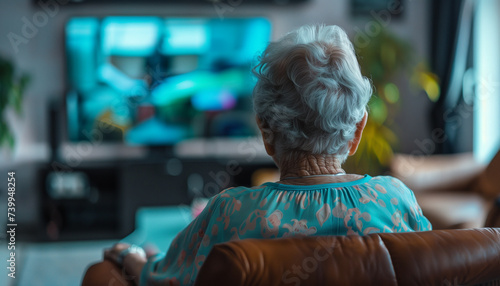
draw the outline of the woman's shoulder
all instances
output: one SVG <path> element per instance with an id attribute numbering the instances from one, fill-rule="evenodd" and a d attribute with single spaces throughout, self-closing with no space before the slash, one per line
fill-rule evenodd
<path id="1" fill-rule="evenodd" d="M 405 184 L 399 179 L 398 178 L 386 175 L 384 176 L 375 176 L 371 177 L 370 183 L 379 184 L 386 184 L 391 185 L 397 187 L 403 187 L 407 188 Z"/>
<path id="2" fill-rule="evenodd" d="M 371 187 L 378 189 L 384 189 L 383 193 L 388 192 L 397 194 L 404 195 L 414 196 L 412 190 L 403 183 L 400 179 L 390 176 L 373 176 L 369 181 L 364 184 Z"/>
<path id="3" fill-rule="evenodd" d="M 211 198 L 211 199 L 214 204 L 229 200 L 234 200 L 232 199 L 240 200 L 248 196 L 255 196 L 255 192 L 257 192 L 261 191 L 265 189 L 265 185 L 261 185 L 261 186 L 250 187 L 240 186 L 227 188 L 217 194 Z"/>
<path id="4" fill-rule="evenodd" d="M 239 186 L 227 188 L 222 191 L 218 194 L 218 196 L 223 197 L 234 196 L 239 195 L 243 195 L 248 193 L 257 191 L 262 190 L 266 187 L 264 183 L 263 185 L 251 187 Z"/>
<path id="5" fill-rule="evenodd" d="M 327 187 L 338 189 L 343 188 L 352 188 L 360 191 L 365 188 L 374 189 L 382 193 L 396 194 L 413 196 L 413 192 L 399 179 L 391 176 L 372 176 L 366 175 L 360 179 L 350 182 L 343 182 L 318 185 L 287 185 L 269 182 L 258 186 L 250 187 L 241 186 L 228 188 L 217 194 L 214 198 L 220 202 L 229 199 L 236 199 L 240 200 L 249 197 L 256 197 L 263 192 L 274 194 L 276 190 L 287 191 L 314 190 L 319 189 L 323 190 Z"/>

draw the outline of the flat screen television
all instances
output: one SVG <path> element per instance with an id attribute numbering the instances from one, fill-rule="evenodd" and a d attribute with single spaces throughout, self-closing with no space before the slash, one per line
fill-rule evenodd
<path id="1" fill-rule="evenodd" d="M 271 24 L 264 18 L 213 19 L 209 18 L 167 18 L 147 16 L 112 16 L 102 18 L 88 17 L 73 18 L 68 21 L 65 30 L 68 93 L 66 97 L 68 136 L 71 142 L 90 140 L 97 137 L 104 142 L 120 142 L 128 145 L 151 146 L 170 146 L 187 139 L 198 138 L 232 138 L 253 136 L 257 134 L 250 96 L 256 81 L 250 70 L 270 39 Z"/>

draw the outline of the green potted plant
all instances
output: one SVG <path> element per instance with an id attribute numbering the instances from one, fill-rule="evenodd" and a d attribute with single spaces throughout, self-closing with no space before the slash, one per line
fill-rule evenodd
<path id="1" fill-rule="evenodd" d="M 356 52 L 359 58 L 362 73 L 370 78 L 374 87 L 374 93 L 368 107 L 369 117 L 357 153 L 346 161 L 346 169 L 356 172 L 378 175 L 382 174 L 386 171 L 394 152 L 398 145 L 398 137 L 393 131 L 396 124 L 395 120 L 402 98 L 397 81 L 398 77 L 406 77 L 413 87 L 424 92 L 431 101 L 436 101 L 439 97 L 439 88 L 437 76 L 430 72 L 424 61 L 419 60 L 410 44 L 379 25 L 379 33 L 370 39 L 368 45 L 356 48 Z"/>
<path id="2" fill-rule="evenodd" d="M 25 74 L 18 75 L 12 62 L 0 56 L 0 148 L 7 147 L 13 150 L 15 143 L 15 139 L 6 119 L 6 111 L 11 107 L 17 114 L 21 114 L 22 106 L 23 94 L 30 78 Z"/>

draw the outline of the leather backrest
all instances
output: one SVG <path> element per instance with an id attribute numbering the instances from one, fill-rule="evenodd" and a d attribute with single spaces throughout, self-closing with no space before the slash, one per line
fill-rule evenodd
<path id="1" fill-rule="evenodd" d="M 465 230 L 440 230 L 425 232 L 373 234 L 366 236 L 326 236 L 279 239 L 250 239 L 227 242 L 214 247 L 200 270 L 195 285 L 323 285 L 464 285 L 476 284 L 500 279 L 500 229 L 484 228 Z"/>

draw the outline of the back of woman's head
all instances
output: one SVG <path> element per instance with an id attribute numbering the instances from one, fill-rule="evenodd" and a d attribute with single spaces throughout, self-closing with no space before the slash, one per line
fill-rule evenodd
<path id="1" fill-rule="evenodd" d="M 304 26 L 286 35 L 276 42 L 271 42 L 260 58 L 259 64 L 253 69 L 258 80 L 253 93 L 254 109 L 261 122 L 261 127 L 268 142 L 274 144 L 277 154 L 298 151 L 315 154 L 336 154 L 343 162 L 349 153 L 349 143 L 354 137 L 357 123 L 361 121 L 372 93 L 371 82 L 362 76 L 352 45 L 344 31 L 338 26 Z"/>

